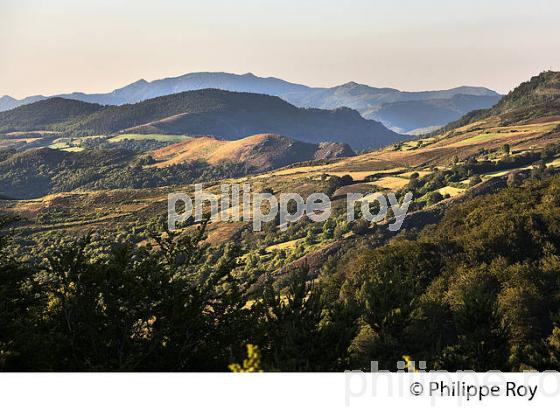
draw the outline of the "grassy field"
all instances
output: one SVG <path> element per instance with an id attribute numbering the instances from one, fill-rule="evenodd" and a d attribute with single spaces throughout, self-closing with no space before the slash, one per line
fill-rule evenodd
<path id="1" fill-rule="evenodd" d="M 41 140 L 41 138 L 4 138 L 0 137 L 0 148 L 6 148 L 19 143 L 33 143 Z"/>
<path id="2" fill-rule="evenodd" d="M 538 133 L 544 133 L 552 131 L 558 124 L 558 122 L 551 122 L 549 123 L 544 123 L 525 125 L 501 127 L 487 130 L 485 133 L 479 133 L 476 135 L 468 137 L 453 145 L 457 146 L 463 146 L 488 142 L 494 140 L 509 139 L 523 137 Z"/>
<path id="3" fill-rule="evenodd" d="M 408 179 L 395 176 L 387 176 L 372 182 L 375 185 L 384 189 L 394 190 L 398 190 L 402 188 L 407 185 L 409 181 Z"/>
<path id="4" fill-rule="evenodd" d="M 119 142 L 127 139 L 130 140 L 154 140 L 164 142 L 180 142 L 191 139 L 193 138 L 185 135 L 177 135 L 155 134 L 121 134 L 116 136 L 109 139 L 110 142 Z"/>
<path id="5" fill-rule="evenodd" d="M 49 145 L 48 148 L 53 149 L 70 152 L 79 152 L 84 150 L 85 149 L 78 146 L 76 146 L 72 145 L 67 142 L 63 141 L 60 141 L 56 140 L 53 144 Z"/>
<path id="6" fill-rule="evenodd" d="M 433 172 L 431 171 L 425 171 L 419 170 L 421 171 L 412 171 L 404 173 L 398 175 L 398 177 L 406 178 L 410 178 L 413 173 L 417 173 L 420 178 L 431 174 Z"/>
<path id="7" fill-rule="evenodd" d="M 362 181 L 367 177 L 371 175 L 376 173 L 378 171 L 372 170 L 368 170 L 370 171 L 363 171 L 331 172 L 326 172 L 330 175 L 332 175 L 340 177 L 347 175 L 351 176 L 354 181 Z"/>
<path id="8" fill-rule="evenodd" d="M 279 250 L 293 249 L 304 239 L 297 239 L 289 241 L 269 246 L 265 250 L 268 252 Z"/>
<path id="9" fill-rule="evenodd" d="M 450 186 L 446 186 L 438 190 L 439 193 L 444 196 L 448 194 L 452 197 L 453 197 L 462 193 L 466 190 L 464 189 L 458 188 Z"/>

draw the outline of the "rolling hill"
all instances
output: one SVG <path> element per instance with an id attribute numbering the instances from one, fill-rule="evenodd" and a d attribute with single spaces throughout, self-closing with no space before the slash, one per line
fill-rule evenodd
<path id="1" fill-rule="evenodd" d="M 404 137 L 387 129 L 376 121 L 363 119 L 358 112 L 347 108 L 328 110 L 298 108 L 276 97 L 259 94 L 231 92 L 213 89 L 204 89 L 154 98 L 138 103 L 119 106 L 106 106 L 56 98 L 27 105 L 0 114 L 0 131 L 5 133 L 18 131 L 47 130 L 58 131 L 71 136 L 110 134 L 121 132 L 169 134 L 210 135 L 228 140 L 240 139 L 250 135 L 269 133 L 284 135 L 309 143 L 330 142 L 346 143 L 354 149 L 362 149 L 383 146 L 403 139 Z"/>
<path id="2" fill-rule="evenodd" d="M 190 73 L 177 77 L 160 79 L 149 82 L 142 79 L 106 94 L 95 94 L 73 93 L 60 95 L 61 97 L 108 105 L 118 105 L 134 103 L 157 97 L 184 92 L 212 88 L 236 92 L 247 92 L 279 96 L 291 92 L 304 92 L 309 88 L 303 85 L 295 84 L 273 77 L 265 78 L 258 77 L 250 73 L 242 75 L 214 72 L 208 73 Z"/>
<path id="3" fill-rule="evenodd" d="M 304 161 L 325 160 L 356 155 L 348 145 L 333 143 L 309 144 L 273 134 L 261 134 L 235 141 L 224 141 L 209 137 L 198 137 L 145 153 L 137 153 L 130 150 L 117 148 L 102 148 L 71 152 L 48 148 L 31 149 L 24 151 L 8 150 L 0 152 L 0 199 L 17 198 L 33 198 L 57 192 L 114 188 L 153 188 L 233 177 L 240 177 L 251 173 L 267 171 Z"/>
<path id="4" fill-rule="evenodd" d="M 278 168 L 298 162 L 355 156 L 355 154 L 349 146 L 345 144 L 330 143 L 310 144 L 271 134 L 260 134 L 234 141 L 217 140 L 211 137 L 199 137 L 162 148 L 148 153 L 157 161 L 153 166 L 160 168 L 175 165 L 187 161 L 202 160 L 212 165 L 231 162 L 242 163 L 258 172 Z"/>
<path id="5" fill-rule="evenodd" d="M 0 133 L 47 130 L 56 131 L 61 131 L 71 126 L 71 124 L 103 109 L 102 105 L 86 103 L 80 101 L 64 99 L 59 97 L 55 97 L 47 100 L 40 101 L 11 110 L 0 113 Z"/>
<path id="6" fill-rule="evenodd" d="M 500 116 L 502 124 L 509 123 L 515 123 L 533 120 L 536 118 L 553 117 L 560 117 L 560 72 L 546 71 L 528 81 L 523 83 L 506 96 L 494 107 L 486 111 L 486 116 Z"/>
<path id="7" fill-rule="evenodd" d="M 212 88 L 237 92 L 247 92 L 277 96 L 281 96 L 290 93 L 304 93 L 312 89 L 304 85 L 296 84 L 272 77 L 264 78 L 255 76 L 251 73 L 241 75 L 218 72 L 200 72 L 196 73 L 190 73 L 176 77 L 160 79 L 149 82 L 142 79 L 107 93 L 99 93 L 89 94 L 81 92 L 68 93 L 56 95 L 58 97 L 105 105 L 116 105 L 131 104 L 157 97 L 184 92 Z M 0 111 L 4 111 L 49 98 L 41 95 L 27 97 L 20 100 L 7 96 L 0 97 Z"/>
<path id="8" fill-rule="evenodd" d="M 117 105 L 130 104 L 165 95 L 208 88 L 214 88 L 228 91 L 257 93 L 277 96 L 299 107 L 307 107 L 327 109 L 346 107 L 358 110 L 365 118 L 377 120 L 399 132 L 410 132 L 420 128 L 426 128 L 444 125 L 459 118 L 470 110 L 488 108 L 497 103 L 501 96 L 493 91 L 480 87 L 459 87 L 447 90 L 414 92 L 405 92 L 392 88 L 377 88 L 352 82 L 329 88 L 312 87 L 291 83 L 274 77 L 262 78 L 249 73 L 241 75 L 226 73 L 201 72 L 151 81 L 140 80 L 108 93 L 88 94 L 78 92 L 58 95 L 59 97 L 106 105 Z M 19 100 L 8 96 L 0 97 L 0 112 L 47 98 L 43 96 L 34 96 Z M 409 113 L 417 109 L 423 112 L 431 112 L 429 116 L 414 115 L 411 119 Z M 469 101 L 465 104 L 455 100 L 459 96 Z"/>

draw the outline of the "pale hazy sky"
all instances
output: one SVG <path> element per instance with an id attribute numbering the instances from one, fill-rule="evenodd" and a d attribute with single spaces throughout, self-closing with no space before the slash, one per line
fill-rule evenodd
<path id="1" fill-rule="evenodd" d="M 197 71 L 222 71 L 280 77 L 287 80 L 315 86 L 331 86 L 351 81 L 377 86 L 389 86 L 407 90 L 443 89 L 461 85 L 480 85 L 504 92 L 541 71 L 549 69 L 560 70 L 560 0 L 296 0 L 133 0 L 0 0 L 0 95 L 8 94 L 19 98 L 35 94 L 49 95 L 71 91 L 105 92 L 142 78 L 149 80 Z"/>

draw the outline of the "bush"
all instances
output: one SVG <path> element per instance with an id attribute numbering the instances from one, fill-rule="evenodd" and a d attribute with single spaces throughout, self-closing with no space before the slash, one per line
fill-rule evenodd
<path id="1" fill-rule="evenodd" d="M 435 191 L 430 193 L 429 193 L 427 197 L 427 201 L 428 205 L 432 205 L 437 203 L 443 200 L 444 199 L 441 193 L 437 191 Z"/>
<path id="2" fill-rule="evenodd" d="M 473 175 L 469 180 L 469 184 L 471 187 L 476 185 L 482 182 L 482 180 L 480 176 L 478 175 Z"/>

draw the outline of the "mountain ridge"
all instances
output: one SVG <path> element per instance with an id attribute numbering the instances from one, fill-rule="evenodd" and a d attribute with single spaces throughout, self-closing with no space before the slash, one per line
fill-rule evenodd
<path id="1" fill-rule="evenodd" d="M 66 136 L 106 135 L 125 132 L 197 135 L 210 135 L 228 140 L 237 140 L 250 135 L 268 133 L 283 135 L 308 143 L 330 142 L 347 143 L 354 149 L 361 149 L 379 147 L 404 139 L 404 137 L 385 128 L 381 123 L 363 118 L 357 111 L 346 108 L 328 110 L 299 108 L 277 97 L 260 94 L 231 92 L 213 89 L 203 89 L 153 98 L 139 103 L 119 106 L 105 106 L 57 97 L 0 113 L 0 132 L 34 131 L 38 129 L 62 132 Z M 59 113 L 61 102 L 78 106 L 74 116 L 65 116 L 50 122 L 45 120 L 50 112 Z M 35 107 L 46 112 L 34 112 Z M 38 118 L 32 122 L 28 118 Z"/>
<path id="2" fill-rule="evenodd" d="M 250 92 L 277 96 L 299 107 L 331 109 L 345 106 L 358 110 L 366 119 L 374 119 L 403 132 L 407 132 L 428 126 L 443 125 L 419 123 L 403 126 L 406 118 L 397 111 L 390 114 L 390 122 L 384 115 L 391 107 L 386 107 L 380 115 L 379 110 L 384 104 L 409 101 L 427 101 L 433 99 L 448 99 L 459 94 L 471 95 L 474 100 L 484 96 L 476 104 L 477 109 L 486 108 L 498 102 L 501 96 L 497 93 L 484 87 L 462 86 L 446 90 L 420 91 L 403 91 L 387 87 L 374 87 L 352 81 L 332 87 L 310 87 L 302 84 L 292 83 L 276 77 L 259 77 L 252 73 L 234 74 L 223 72 L 195 72 L 174 77 L 170 77 L 148 81 L 141 79 L 107 93 L 97 93 L 89 94 L 78 92 L 55 95 L 61 97 L 105 105 L 121 105 L 181 92 L 210 88 L 239 92 Z M 35 96 L 17 100 L 5 95 L 0 101 L 0 112 L 49 97 Z M 447 123 L 459 118 L 467 112 L 445 112 L 439 116 Z"/>

